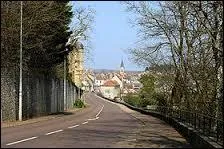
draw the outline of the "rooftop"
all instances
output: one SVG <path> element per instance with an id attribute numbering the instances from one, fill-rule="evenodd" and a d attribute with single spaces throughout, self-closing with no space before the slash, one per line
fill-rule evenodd
<path id="1" fill-rule="evenodd" d="M 108 80 L 102 85 L 105 86 L 111 87 L 118 86 L 119 86 L 118 82 L 114 80 Z"/>

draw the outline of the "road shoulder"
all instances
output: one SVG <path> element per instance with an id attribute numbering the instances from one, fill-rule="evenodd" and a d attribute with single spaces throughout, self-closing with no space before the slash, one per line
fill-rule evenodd
<path id="1" fill-rule="evenodd" d="M 30 124 L 38 122 L 40 122 L 53 119 L 61 117 L 66 117 L 64 116 L 75 114 L 82 111 L 83 110 L 87 109 L 87 107 L 88 109 L 90 105 L 88 105 L 84 108 L 74 108 L 70 110 L 68 110 L 64 112 L 52 114 L 44 116 L 36 117 L 26 120 L 22 121 L 9 121 L 1 122 L 1 128 L 5 128 L 17 126 L 22 125 Z"/>

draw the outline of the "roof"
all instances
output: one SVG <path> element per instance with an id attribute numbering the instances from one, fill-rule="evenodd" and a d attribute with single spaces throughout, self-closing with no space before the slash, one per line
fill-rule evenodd
<path id="1" fill-rule="evenodd" d="M 143 84 L 135 82 L 132 84 L 135 86 L 141 86 Z"/>
<path id="2" fill-rule="evenodd" d="M 87 78 L 92 81 L 94 81 L 94 76 L 93 76 L 89 74 L 87 74 Z"/>
<path id="3" fill-rule="evenodd" d="M 105 80 L 104 77 L 100 76 L 96 76 L 96 78 L 95 76 L 96 80 Z"/>
<path id="4" fill-rule="evenodd" d="M 128 89 L 133 89 L 133 85 L 131 84 L 127 84 L 124 86 Z"/>
<path id="5" fill-rule="evenodd" d="M 116 74 L 117 77 L 121 80 L 123 79 L 121 78 L 126 79 L 127 77 L 127 76 L 124 72 L 124 74 Z"/>
<path id="6" fill-rule="evenodd" d="M 108 80 L 102 85 L 105 86 L 111 87 L 118 86 L 119 86 L 118 82 L 114 80 Z"/>

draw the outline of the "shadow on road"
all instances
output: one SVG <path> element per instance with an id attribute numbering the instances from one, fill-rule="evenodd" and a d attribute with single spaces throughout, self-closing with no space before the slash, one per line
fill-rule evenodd
<path id="1" fill-rule="evenodd" d="M 50 114 L 48 115 L 73 115 L 75 113 L 71 112 L 59 112 Z"/>
<path id="2" fill-rule="evenodd" d="M 174 148 L 191 148 L 191 145 L 183 141 L 181 138 L 177 137 L 170 137 L 169 135 L 169 137 L 162 135 L 161 135 L 157 133 L 148 133 L 148 135 L 143 137 L 143 135 L 138 136 L 138 138 L 136 140 L 136 145 L 137 143 L 136 147 L 146 147 L 144 146 L 152 144 L 155 145 L 156 147 L 165 148 L 163 147 L 167 148 L 165 147 Z"/>

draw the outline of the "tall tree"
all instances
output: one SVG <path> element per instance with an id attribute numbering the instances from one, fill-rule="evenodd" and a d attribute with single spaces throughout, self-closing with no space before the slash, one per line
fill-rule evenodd
<path id="1" fill-rule="evenodd" d="M 190 108 L 214 116 L 215 113 L 221 113 L 222 109 L 221 105 L 223 104 L 221 88 L 222 84 L 223 56 L 222 41 L 223 43 L 223 32 L 222 28 L 223 22 L 223 3 L 215 1 L 209 2 L 203 2 L 199 1 L 191 2 L 143 2 L 124 2 L 128 10 L 137 14 L 133 24 L 139 29 L 139 34 L 142 38 L 144 42 L 140 47 L 129 49 L 135 61 L 148 66 L 153 64 L 155 65 L 163 63 L 173 65 L 175 70 L 174 77 L 174 81 L 172 85 L 172 94 L 169 96 L 174 100 L 179 100 L 181 101 L 179 106 L 183 106 L 183 108 Z"/>
<path id="2" fill-rule="evenodd" d="M 69 32 L 69 24 L 73 15 L 71 8 L 67 1 L 59 2 L 61 1 L 24 1 L 23 4 L 23 62 L 25 68 L 47 68 L 51 67 L 55 64 L 63 61 L 63 56 L 55 54 L 65 49 L 65 45 L 71 32 Z M 19 50 L 19 41 L 20 19 L 20 2 L 12 1 L 13 2 L 5 1 L 1 5 L 1 21 L 2 19 L 1 29 L 3 33 L 2 35 L 1 54 L 2 52 L 1 59 L 6 59 L 6 61 L 2 61 L 2 66 L 4 65 L 6 67 L 11 64 L 18 64 Z"/>

